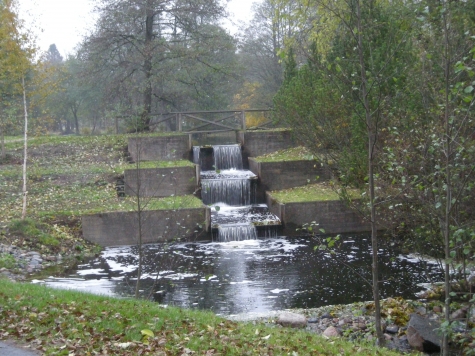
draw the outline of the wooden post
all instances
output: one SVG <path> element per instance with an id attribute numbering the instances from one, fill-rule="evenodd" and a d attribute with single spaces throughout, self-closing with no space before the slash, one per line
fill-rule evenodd
<path id="1" fill-rule="evenodd" d="M 176 117 L 177 119 L 176 130 L 180 132 L 182 131 L 182 114 L 180 113 L 178 113 Z"/>
<path id="2" fill-rule="evenodd" d="M 241 110 L 241 116 L 242 126 L 242 130 L 246 131 L 247 127 L 246 129 L 246 117 L 244 109 L 242 112 Z"/>

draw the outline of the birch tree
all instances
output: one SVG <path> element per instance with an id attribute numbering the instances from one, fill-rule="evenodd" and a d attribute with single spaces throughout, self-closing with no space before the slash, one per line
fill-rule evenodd
<path id="1" fill-rule="evenodd" d="M 21 95 L 24 115 L 24 146 L 23 169 L 23 185 L 22 192 L 23 196 L 22 209 L 22 219 L 26 218 L 27 202 L 27 151 L 28 129 L 28 107 L 26 93 L 27 92 L 26 81 L 28 75 L 31 68 L 32 60 L 35 52 L 35 48 L 30 37 L 26 35 L 21 22 L 18 17 L 16 11 L 16 4 L 14 0 L 5 0 L 0 6 L 1 15 L 0 30 L 0 62 L 1 68 L 0 73 L 1 89 L 5 91 L 5 83 L 7 79 L 10 83 L 9 89 L 11 94 Z M 4 151 L 3 142 L 3 128 L 2 131 L 2 151 Z"/>

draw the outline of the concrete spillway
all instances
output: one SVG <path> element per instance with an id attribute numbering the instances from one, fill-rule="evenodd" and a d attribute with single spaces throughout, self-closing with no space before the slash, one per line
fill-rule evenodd
<path id="1" fill-rule="evenodd" d="M 237 241 L 255 239 L 259 236 L 272 237 L 277 236 L 277 227 L 281 225 L 280 219 L 269 212 L 266 204 L 255 205 L 256 197 L 257 176 L 253 172 L 243 169 L 241 150 L 239 145 L 219 145 L 213 147 L 212 157 L 215 170 L 209 170 L 209 146 L 203 149 L 206 155 L 201 155 L 202 150 L 194 147 L 193 151 L 195 163 L 199 162 L 208 168 L 200 173 L 201 188 L 201 197 L 204 204 L 212 206 L 211 222 L 214 238 L 221 242 Z"/>

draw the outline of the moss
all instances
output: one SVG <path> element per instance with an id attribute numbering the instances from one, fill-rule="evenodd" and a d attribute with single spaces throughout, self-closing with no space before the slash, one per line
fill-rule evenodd
<path id="1" fill-rule="evenodd" d="M 337 187 L 327 182 L 322 183 L 310 184 L 308 185 L 284 190 L 274 191 L 270 192 L 272 198 L 280 203 L 301 202 L 324 201 L 340 200 L 340 192 Z M 358 190 L 352 190 L 347 193 L 354 199 L 360 197 Z"/>

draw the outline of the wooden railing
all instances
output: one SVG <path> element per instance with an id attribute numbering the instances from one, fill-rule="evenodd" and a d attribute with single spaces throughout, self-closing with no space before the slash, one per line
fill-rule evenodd
<path id="1" fill-rule="evenodd" d="M 242 109 L 240 110 L 199 111 L 179 112 L 172 112 L 164 114 L 152 114 L 151 126 L 154 130 L 169 131 L 173 131 L 191 133 L 218 132 L 223 131 L 246 130 L 248 129 L 246 113 L 255 113 L 262 112 L 265 122 L 259 122 L 255 125 L 251 125 L 253 129 L 260 128 L 267 128 L 273 124 L 270 118 L 271 109 Z"/>

